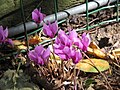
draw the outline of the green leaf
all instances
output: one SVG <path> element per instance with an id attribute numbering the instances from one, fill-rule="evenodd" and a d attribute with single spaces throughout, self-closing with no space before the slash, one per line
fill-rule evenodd
<path id="1" fill-rule="evenodd" d="M 94 59 L 93 57 L 92 59 L 85 59 L 80 61 L 78 64 L 76 64 L 76 69 L 79 69 L 85 72 L 93 72 L 93 73 L 98 73 L 98 71 L 95 69 L 94 64 L 99 71 L 104 71 L 106 70 L 109 69 L 110 66 L 109 66 L 109 63 L 106 61 L 102 59 Z M 91 62 L 91 61 L 93 61 Z M 92 63 L 92 62 L 94 62 Z M 93 63 L 95 63 L 93 64 Z"/>

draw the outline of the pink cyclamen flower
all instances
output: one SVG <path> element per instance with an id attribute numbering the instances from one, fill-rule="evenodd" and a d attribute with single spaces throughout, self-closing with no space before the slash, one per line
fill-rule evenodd
<path id="1" fill-rule="evenodd" d="M 43 64 L 47 63 L 47 61 L 50 55 L 50 49 L 48 48 L 46 49 L 42 47 L 44 46 L 40 45 L 38 46 L 36 46 L 34 50 L 29 51 L 28 55 L 31 60 L 33 61 L 38 65 L 45 65 Z"/>
<path id="2" fill-rule="evenodd" d="M 71 58 L 74 64 L 76 64 L 82 59 L 82 55 L 80 51 L 81 50 L 75 50 L 73 49 L 71 53 Z"/>
<path id="3" fill-rule="evenodd" d="M 78 47 L 79 48 L 83 48 L 83 45 L 80 39 L 79 37 L 78 39 L 78 34 L 75 30 L 71 30 L 70 32 L 69 30 L 69 37 L 71 41 L 72 39 L 72 43 Z"/>
<path id="4" fill-rule="evenodd" d="M 91 40 L 89 34 L 86 34 L 85 31 L 82 35 L 81 41 L 83 45 L 82 51 L 83 50 L 85 52 L 86 52 L 88 47 L 90 44 Z"/>
<path id="5" fill-rule="evenodd" d="M 78 39 L 79 40 L 76 35 L 78 34 L 74 33 L 72 35 L 72 31 L 71 34 L 70 32 L 68 36 L 64 31 L 60 30 L 58 33 L 58 35 L 55 41 L 54 48 L 55 55 L 56 53 L 61 59 L 66 61 L 72 59 L 73 63 L 75 64 L 79 62 L 82 58 L 82 55 L 79 49 L 78 51 L 77 48 L 73 47 L 75 44 L 74 43 L 77 43 L 75 42 L 74 41 L 74 40 L 77 41 L 74 39 Z M 77 44 L 78 43 L 79 43 L 78 41 Z"/>
<path id="6" fill-rule="evenodd" d="M 11 39 L 7 39 L 8 35 L 8 29 L 7 28 L 5 29 L 4 30 L 2 26 L 0 26 L 0 44 L 3 43 L 7 43 L 13 45 L 13 43 Z"/>
<path id="7" fill-rule="evenodd" d="M 44 34 L 50 37 L 51 38 L 53 38 L 57 32 L 58 30 L 58 25 L 56 20 L 54 23 L 51 24 L 48 20 L 48 25 L 44 23 L 43 26 L 43 30 Z"/>
<path id="8" fill-rule="evenodd" d="M 65 34 L 65 32 L 61 30 L 58 32 L 58 35 L 55 41 L 54 48 L 55 55 L 56 53 L 61 59 L 65 60 L 69 60 L 70 58 L 71 49 L 72 47 L 71 48 L 72 44 L 72 43 L 70 39 L 69 39 L 67 34 Z"/>
<path id="9" fill-rule="evenodd" d="M 35 10 L 32 12 L 32 18 L 36 23 L 40 23 L 42 20 L 43 22 L 43 20 L 45 16 L 45 14 L 41 13 L 41 11 L 37 9 L 33 9 Z"/>

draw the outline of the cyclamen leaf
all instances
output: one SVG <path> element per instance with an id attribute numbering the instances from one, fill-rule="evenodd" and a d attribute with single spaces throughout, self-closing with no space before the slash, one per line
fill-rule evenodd
<path id="1" fill-rule="evenodd" d="M 110 67 L 108 62 L 102 59 L 97 59 L 91 58 L 93 59 L 88 60 L 90 59 L 86 59 L 82 60 L 77 64 L 76 65 L 76 69 L 79 69 L 85 72 L 88 72 L 97 73 L 99 72 L 95 69 L 94 65 L 96 66 L 99 71 L 104 71 L 108 69 L 110 68 L 108 67 Z M 93 65 L 90 61 L 90 60 L 95 64 Z"/>

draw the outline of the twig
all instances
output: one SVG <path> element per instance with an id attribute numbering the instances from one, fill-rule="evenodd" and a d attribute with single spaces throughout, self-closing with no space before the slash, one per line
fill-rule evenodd
<path id="1" fill-rule="evenodd" d="M 74 75 L 73 73 L 74 77 L 74 90 L 77 90 L 77 86 L 76 79 L 76 71 L 75 66 L 77 65 L 74 65 Z"/>
<path id="2" fill-rule="evenodd" d="M 63 77 L 61 79 L 61 84 L 63 82 L 64 78 L 64 62 L 65 61 L 61 60 L 61 66 Z"/>

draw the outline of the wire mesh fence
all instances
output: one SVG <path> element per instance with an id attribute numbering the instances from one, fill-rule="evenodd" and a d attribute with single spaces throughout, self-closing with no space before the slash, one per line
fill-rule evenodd
<path id="1" fill-rule="evenodd" d="M 120 19 L 119 14 L 119 9 L 120 5 L 119 0 L 116 0 L 113 4 L 105 5 L 101 7 L 97 7 L 96 9 L 92 10 L 89 11 L 88 7 L 89 8 L 88 2 L 89 4 L 88 0 L 86 0 L 85 4 L 86 2 L 86 10 L 85 14 L 86 20 L 86 27 L 83 28 L 79 28 L 75 29 L 77 32 L 85 30 L 89 30 L 93 28 L 98 27 L 107 23 L 115 22 L 119 22 Z M 89 16 L 92 14 L 100 12 L 104 10 L 110 9 L 113 8 L 115 9 L 116 15 L 115 14 L 114 18 L 101 21 L 100 20 L 97 24 L 91 25 L 88 23 L 92 21 L 89 20 Z M 26 41 L 28 49 L 29 51 L 29 47 L 28 36 L 36 33 L 41 31 L 42 29 L 42 27 L 40 27 L 37 29 L 29 33 L 27 32 L 26 27 L 26 19 L 24 13 L 23 0 L 19 0 L 22 2 L 20 3 L 21 11 L 22 19 L 24 27 L 24 35 L 22 35 L 16 38 L 16 39 L 20 39 L 25 37 L 26 39 Z M 58 15 L 58 0 L 54 0 L 54 12 L 55 20 L 58 20 L 57 13 Z M 50 41 L 55 39 L 54 37 L 53 39 L 45 40 L 39 43 L 39 44 L 43 44 L 42 45 L 46 43 L 49 43 Z M 59 19 L 58 24 L 62 24 L 60 23 L 66 22 L 67 19 L 62 19 L 64 20 L 60 20 Z M 25 50 L 23 50 L 20 52 L 25 52 Z M 13 53 L 11 54 L 17 54 L 15 53 L 17 52 Z"/>

